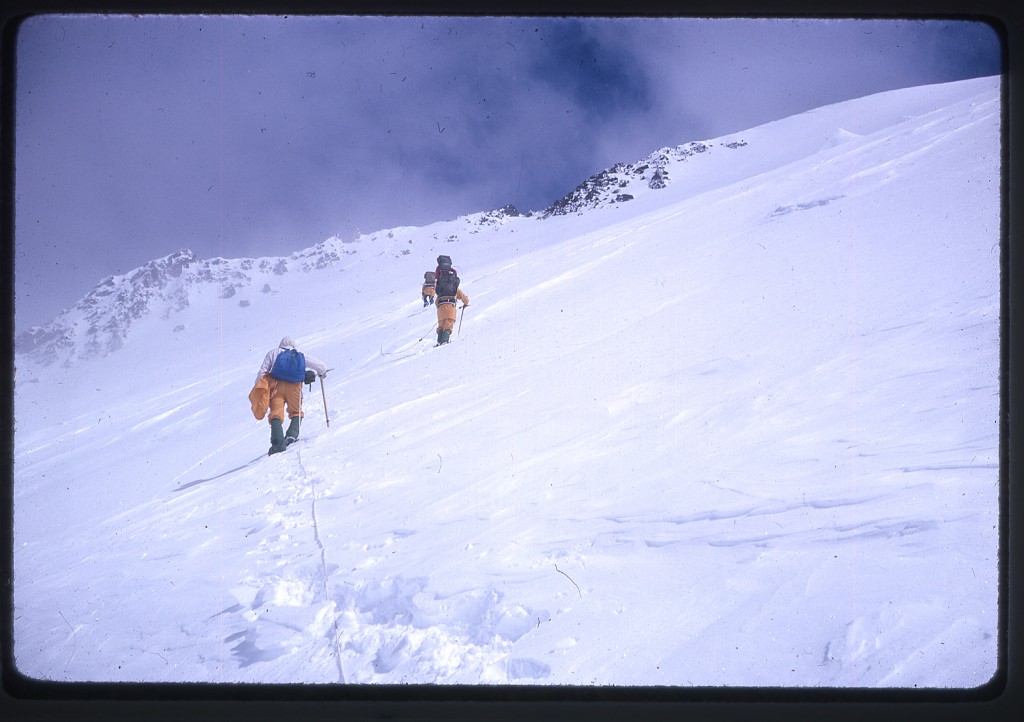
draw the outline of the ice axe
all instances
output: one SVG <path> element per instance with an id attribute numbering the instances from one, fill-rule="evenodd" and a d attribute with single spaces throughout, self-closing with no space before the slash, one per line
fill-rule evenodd
<path id="1" fill-rule="evenodd" d="M 324 407 L 325 417 L 327 427 L 329 428 L 329 419 L 325 392 L 323 380 L 323 376 L 319 376 L 320 382 Z"/>
<path id="2" fill-rule="evenodd" d="M 329 426 L 329 419 L 327 411 L 327 405 L 325 392 L 323 382 L 323 376 L 319 376 L 324 405 L 325 417 L 328 428 Z M 308 384 L 311 389 L 314 378 L 317 376 L 312 370 L 307 369 L 306 375 L 303 381 Z M 328 369 L 329 372 L 332 369 Z"/>
<path id="3" fill-rule="evenodd" d="M 464 310 L 468 304 L 464 303 L 460 310 L 462 311 L 462 314 L 460 314 L 459 323 L 459 327 L 457 333 L 458 336 L 461 332 L 461 328 L 462 322 L 464 318 Z"/>

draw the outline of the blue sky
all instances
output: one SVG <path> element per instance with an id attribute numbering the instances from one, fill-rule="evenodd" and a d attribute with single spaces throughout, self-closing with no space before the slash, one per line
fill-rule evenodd
<path id="1" fill-rule="evenodd" d="M 817 20 L 674 18 L 365 17 L 36 15 L 22 24 L 16 37 L 15 154 L 15 330 L 47 322 L 110 274 L 124 273 L 154 258 L 188 247 L 204 258 L 285 255 L 330 237 L 431 222 L 512 204 L 522 211 L 543 209 L 590 175 L 616 163 L 636 160 L 661 147 L 714 138 L 819 106 L 894 88 L 998 74 L 1002 68 L 999 35 L 983 22 L 948 20 Z"/>

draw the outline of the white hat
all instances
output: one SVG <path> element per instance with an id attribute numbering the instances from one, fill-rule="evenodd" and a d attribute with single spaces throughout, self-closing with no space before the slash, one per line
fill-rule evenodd
<path id="1" fill-rule="evenodd" d="M 286 336 L 281 339 L 279 346 L 281 348 L 295 348 L 295 345 L 293 341 L 290 336 Z"/>

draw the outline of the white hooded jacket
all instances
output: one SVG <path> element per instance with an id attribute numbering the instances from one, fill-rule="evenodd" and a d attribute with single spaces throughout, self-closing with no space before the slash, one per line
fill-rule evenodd
<path id="1" fill-rule="evenodd" d="M 257 375 L 256 380 L 258 382 L 260 378 L 271 370 L 278 355 L 285 349 L 294 349 L 298 350 L 290 337 L 284 337 L 281 341 L 278 347 L 273 349 L 267 353 Z M 320 360 L 304 352 L 303 354 L 307 368 L 311 368 L 321 377 L 326 375 L 327 369 L 324 363 Z"/>

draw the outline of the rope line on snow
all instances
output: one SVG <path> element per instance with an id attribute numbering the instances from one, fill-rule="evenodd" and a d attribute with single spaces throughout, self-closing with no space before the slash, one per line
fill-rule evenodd
<path id="1" fill-rule="evenodd" d="M 73 648 L 72 653 L 65 666 L 64 670 L 65 672 L 73 659 L 77 650 L 77 636 L 76 631 L 70 624 L 66 618 L 59 609 L 58 613 L 65 622 L 65 623 L 71 630 L 73 642 Z"/>
<path id="2" fill-rule="evenodd" d="M 557 572 L 558 572 L 570 580 L 577 589 L 580 596 L 582 599 L 582 592 L 578 584 L 565 572 L 559 569 L 558 568 L 556 563 L 554 566 Z"/>
<path id="3" fill-rule="evenodd" d="M 326 561 L 326 551 L 319 534 L 316 512 L 317 491 L 315 481 L 309 477 L 302 462 L 300 449 L 296 449 L 297 460 L 304 480 L 308 481 L 312 490 L 311 511 L 313 526 L 314 539 L 320 551 L 321 571 L 321 580 L 324 598 L 330 599 L 327 580 L 328 576 Z M 334 655 L 341 685 L 346 683 L 341 660 L 341 651 L 339 639 L 340 635 L 336 614 L 334 614 L 332 623 L 334 632 L 333 637 Z"/>

